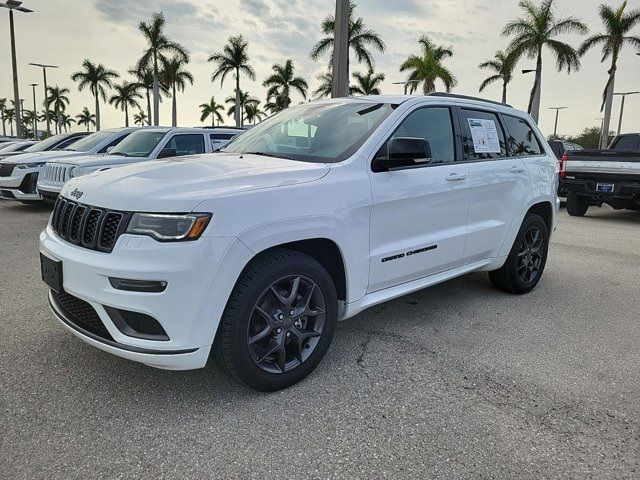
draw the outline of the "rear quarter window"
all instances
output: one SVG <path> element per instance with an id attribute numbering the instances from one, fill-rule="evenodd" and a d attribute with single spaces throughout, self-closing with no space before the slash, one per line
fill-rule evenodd
<path id="1" fill-rule="evenodd" d="M 541 155 L 544 151 L 540 142 L 535 132 L 529 123 L 524 119 L 507 115 L 502 115 L 508 131 L 508 145 L 511 156 L 530 156 Z M 566 149 L 571 149 L 569 145 Z"/>

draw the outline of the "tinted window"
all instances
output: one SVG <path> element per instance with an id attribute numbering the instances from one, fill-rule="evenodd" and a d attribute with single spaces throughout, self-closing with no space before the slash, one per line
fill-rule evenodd
<path id="1" fill-rule="evenodd" d="M 619 137 L 615 144 L 613 148 L 617 150 L 639 150 L 639 143 L 640 137 L 628 135 L 630 136 L 625 136 Z"/>
<path id="2" fill-rule="evenodd" d="M 461 109 L 460 119 L 463 137 L 462 141 L 464 157 L 465 160 L 481 160 L 506 157 L 507 155 L 505 136 L 497 116 L 494 113 L 472 110 Z"/>
<path id="3" fill-rule="evenodd" d="M 112 141 L 107 145 L 100 149 L 98 153 L 106 153 L 106 152 L 108 148 L 117 146 L 120 142 L 126 138 L 130 133 L 125 134 L 118 137 Z"/>
<path id="4" fill-rule="evenodd" d="M 175 149 L 177 156 L 197 154 L 205 153 L 204 137 L 200 134 L 183 134 L 173 136 L 165 148 Z"/>
<path id="5" fill-rule="evenodd" d="M 60 150 L 65 149 L 69 146 L 73 145 L 76 142 L 83 138 L 82 136 L 77 136 L 70 138 L 62 142 L 55 147 L 55 150 Z"/>
<path id="6" fill-rule="evenodd" d="M 529 156 L 542 154 L 543 150 L 537 137 L 531 126 L 526 120 L 506 115 L 507 116 L 503 116 L 509 135 L 509 148 L 511 156 Z M 567 150 L 573 150 L 572 145 L 562 145 Z"/>
<path id="7" fill-rule="evenodd" d="M 148 157 L 154 150 L 167 133 L 163 131 L 139 131 L 130 135 L 116 146 L 111 152 L 112 155 L 121 155 L 129 157 L 136 157 L 141 158 Z"/>
<path id="8" fill-rule="evenodd" d="M 229 133 L 227 134 L 210 134 L 210 138 L 213 140 L 229 140 L 233 138 L 238 133 Z"/>
<path id="9" fill-rule="evenodd" d="M 387 156 L 392 139 L 400 137 L 406 137 L 423 138 L 428 142 L 431 150 L 432 159 L 429 164 L 448 163 L 453 162 L 455 157 L 454 138 L 450 110 L 447 108 L 422 108 L 413 112 L 405 119 L 383 147 L 380 154 Z"/>
<path id="10" fill-rule="evenodd" d="M 113 135 L 113 132 L 107 131 L 103 131 L 101 132 L 97 132 L 89 135 L 76 141 L 66 149 L 68 150 L 80 152 L 88 152 L 93 149 L 98 145 Z"/>
<path id="11" fill-rule="evenodd" d="M 35 152 L 46 151 L 50 150 L 54 148 L 63 140 L 68 137 L 66 134 L 61 134 L 52 136 L 33 145 L 25 150 L 27 152 Z M 74 137 L 73 140 L 74 141 L 78 140 L 78 137 Z"/>

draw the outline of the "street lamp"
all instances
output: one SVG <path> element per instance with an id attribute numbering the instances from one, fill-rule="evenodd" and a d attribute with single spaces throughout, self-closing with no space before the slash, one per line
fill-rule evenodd
<path id="1" fill-rule="evenodd" d="M 51 134 L 50 127 L 49 107 L 48 98 L 48 92 L 47 81 L 46 68 L 58 68 L 58 66 L 52 65 L 43 64 L 35 63 L 30 63 L 28 64 L 37 67 L 41 67 L 43 71 L 44 87 L 44 98 L 45 114 L 47 134 Z"/>
<path id="2" fill-rule="evenodd" d="M 34 139 L 36 140 L 38 139 L 37 120 L 37 111 L 36 96 L 35 87 L 39 84 L 35 83 L 30 84 L 31 88 L 32 86 L 33 98 L 33 109 L 34 107 L 33 114 L 34 114 L 33 119 L 33 125 Z"/>
<path id="3" fill-rule="evenodd" d="M 634 91 L 632 92 L 627 92 L 613 93 L 613 95 L 618 95 L 622 96 L 621 107 L 619 119 L 618 129 L 617 134 L 620 136 L 622 123 L 623 113 L 625 102 L 626 96 L 629 95 L 639 94 L 640 92 L 640 91 Z"/>
<path id="4" fill-rule="evenodd" d="M 407 81 L 393 82 L 392 84 L 404 85 L 404 95 L 407 95 L 407 90 L 409 85 L 412 84 L 417 84 L 421 81 L 419 80 L 405 80 Z"/>
<path id="5" fill-rule="evenodd" d="M 15 0 L 7 0 L 3 3 L 0 3 L 0 7 L 9 9 L 10 31 L 10 39 L 12 59 L 13 79 L 14 95 L 16 127 L 16 133 L 19 138 L 23 138 L 20 104 L 16 55 L 15 38 L 14 18 L 13 14 L 14 10 L 26 13 L 33 12 L 31 10 L 21 6 L 23 2 Z"/>
<path id="6" fill-rule="evenodd" d="M 555 110 L 556 111 L 555 118 L 554 134 L 554 138 L 557 134 L 558 118 L 560 109 L 561 110 L 569 108 L 567 107 L 550 107 L 551 110 Z"/>

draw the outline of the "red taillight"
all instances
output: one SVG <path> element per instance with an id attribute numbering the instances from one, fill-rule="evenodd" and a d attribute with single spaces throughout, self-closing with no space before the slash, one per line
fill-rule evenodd
<path id="1" fill-rule="evenodd" d="M 560 160 L 559 163 L 559 177 L 561 178 L 565 178 L 566 174 L 566 163 L 568 159 L 568 155 L 564 154 Z"/>

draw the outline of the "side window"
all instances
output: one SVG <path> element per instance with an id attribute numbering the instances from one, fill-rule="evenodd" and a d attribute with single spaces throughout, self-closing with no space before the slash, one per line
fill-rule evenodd
<path id="1" fill-rule="evenodd" d="M 524 119 L 519 118 L 507 115 L 503 115 L 509 134 L 508 144 L 512 156 L 527 156 L 540 155 L 544 152 L 534 131 L 528 122 Z M 564 150 L 573 150 L 572 145 L 566 145 Z"/>
<path id="2" fill-rule="evenodd" d="M 176 156 L 180 156 L 197 154 L 201 154 L 205 152 L 204 138 L 202 134 L 177 134 L 179 135 L 174 135 L 165 147 L 166 148 L 176 149 Z"/>
<path id="3" fill-rule="evenodd" d="M 482 111 L 462 109 L 460 115 L 464 160 L 483 160 L 506 157 L 507 155 L 505 136 L 497 116 L 493 113 Z"/>
<path id="4" fill-rule="evenodd" d="M 68 138 L 60 142 L 55 148 L 55 150 L 61 150 L 67 147 L 73 143 L 83 138 L 82 136 L 73 136 L 75 137 Z"/>
<path id="5" fill-rule="evenodd" d="M 100 149 L 98 153 L 106 153 L 108 148 L 117 146 L 117 145 L 129 135 L 129 133 L 126 134 L 121 136 L 115 139 L 111 142 L 102 148 Z"/>
<path id="6" fill-rule="evenodd" d="M 631 135 L 626 136 L 620 136 L 614 145 L 613 144 L 613 149 L 618 150 L 637 150 L 639 145 L 638 138 Z"/>
<path id="7" fill-rule="evenodd" d="M 387 156 L 392 139 L 400 137 L 406 137 L 423 138 L 428 142 L 431 150 L 432 158 L 430 165 L 435 164 L 450 163 L 454 161 L 455 155 L 454 138 L 451 113 L 449 108 L 441 107 L 428 107 L 419 109 L 409 114 L 387 141 L 378 154 Z"/>

